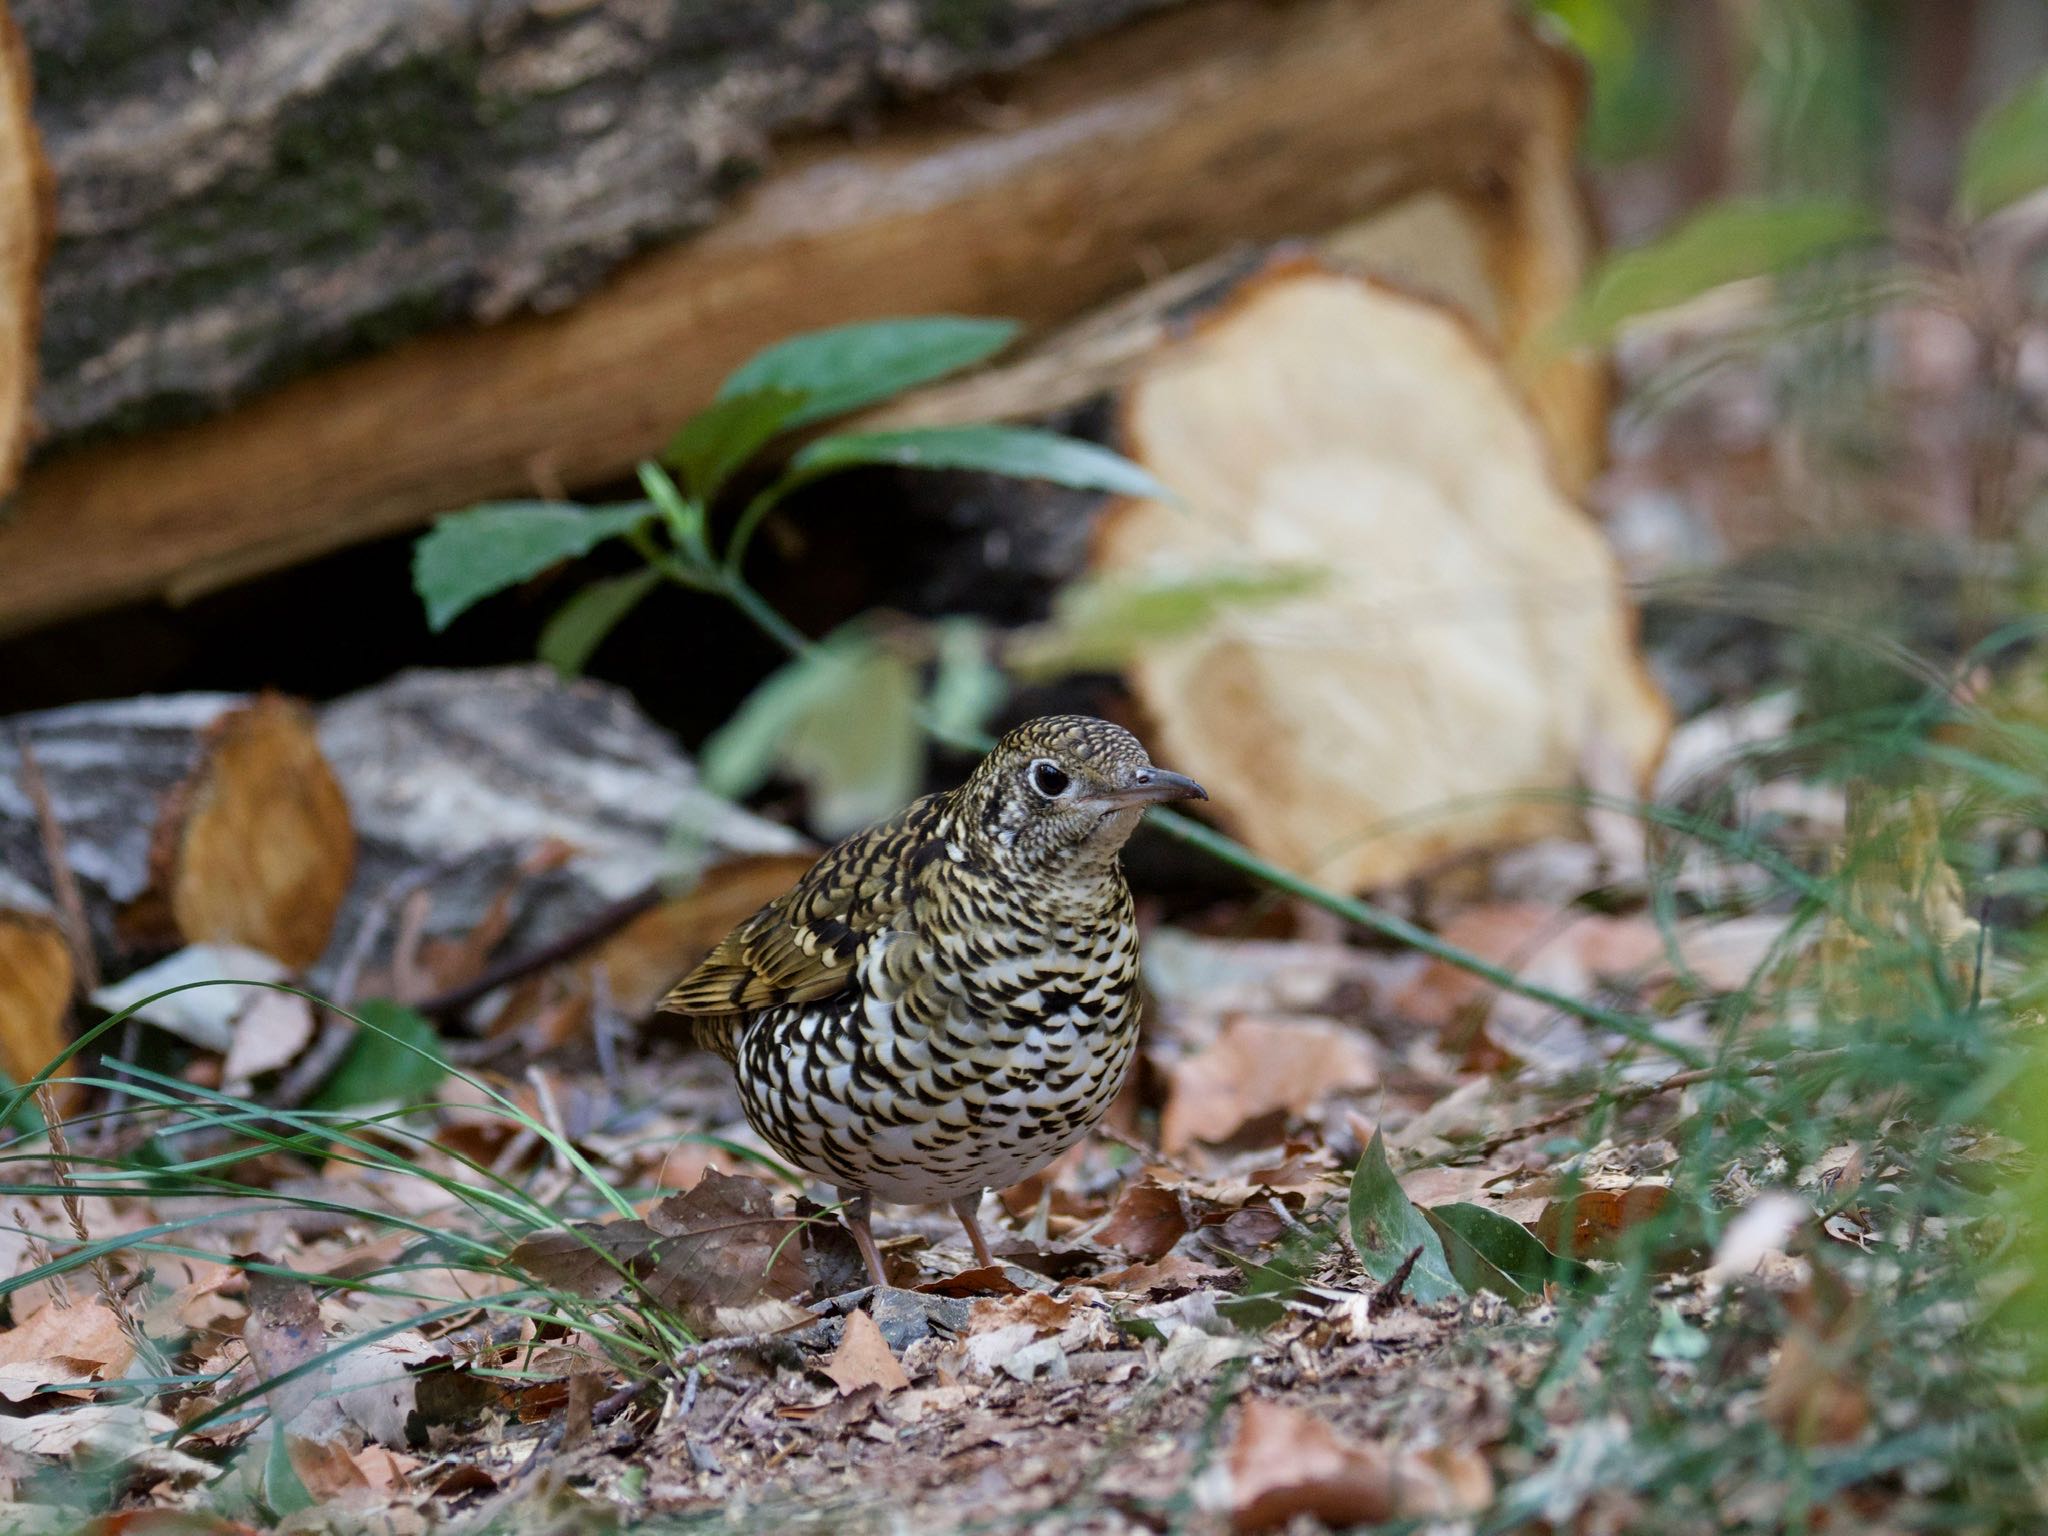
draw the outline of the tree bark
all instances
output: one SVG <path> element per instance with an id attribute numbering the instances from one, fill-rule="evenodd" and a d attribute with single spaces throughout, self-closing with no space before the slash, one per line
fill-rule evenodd
<path id="1" fill-rule="evenodd" d="M 658 4 L 642 0 L 273 0 L 257 6 L 200 0 L 15 0 L 39 87 L 36 104 L 60 187 L 60 243 L 46 291 L 44 421 L 57 437 L 216 412 L 256 388 L 337 356 L 378 348 L 435 323 L 495 320 L 522 308 L 556 309 L 579 297 L 636 250 L 710 224 L 735 187 L 759 171 L 775 134 L 851 121 L 891 100 L 926 95 L 975 74 L 1014 67 L 1171 0 L 886 0 L 807 6 L 772 0 Z"/>
<path id="2" fill-rule="evenodd" d="M 137 961 L 194 942 L 234 943 L 263 951 L 293 967 L 307 966 L 324 951 L 349 878 L 355 843 L 341 789 L 317 750 L 310 711 L 282 698 L 195 694 L 73 707 L 19 718 L 0 727 L 0 869 L 39 895 L 33 904 L 16 904 L 0 891 L 0 905 L 45 916 L 59 910 L 49 859 L 52 823 L 77 884 L 96 957 L 108 977 L 132 971 Z M 21 754 L 26 744 L 45 789 L 39 795 Z"/>
<path id="3" fill-rule="evenodd" d="M 707 232 L 648 253 L 562 312 L 437 333 L 291 382 L 211 421 L 55 452 L 30 469 L 12 520 L 0 523 L 0 632 L 140 596 L 185 597 L 490 496 L 561 492 L 612 479 L 653 451 L 747 354 L 796 330 L 882 314 L 954 310 L 1058 324 L 1153 274 L 1202 261 L 1233 245 L 1323 231 L 1428 190 L 1548 243 L 1521 247 L 1551 285 L 1582 266 L 1586 234 L 1558 128 L 1557 62 L 1504 0 L 1187 0 L 1001 80 L 884 117 L 879 134 L 856 142 L 825 134 L 785 147 Z M 561 204 L 513 205 L 482 237 L 463 182 L 435 196 L 437 154 L 404 140 L 378 171 L 377 116 L 330 135 L 279 136 L 287 104 L 241 49 L 235 90 L 173 83 L 167 43 L 144 69 L 110 72 L 92 112 L 59 110 L 84 84 L 60 82 L 48 126 L 65 179 L 70 240 L 50 287 L 47 412 L 66 438 L 225 398 L 337 349 L 385 341 L 425 319 L 478 318 L 565 298 L 644 239 L 708 217 L 727 188 L 704 167 L 748 159 L 784 107 L 749 118 L 715 90 L 679 110 L 676 81 L 655 71 L 653 123 L 597 42 L 619 28 L 626 2 L 570 6 L 510 9 L 529 72 L 576 59 L 592 78 L 533 98 L 553 138 L 527 144 L 524 114 L 468 126 L 445 154 L 477 174 L 502 161 Z M 1133 2 L 977 3 L 977 14 L 1046 21 L 979 52 L 929 42 L 942 0 L 906 10 L 803 7 L 865 25 L 884 14 L 919 17 L 910 54 L 951 62 L 884 68 L 894 46 L 854 40 L 835 104 L 877 94 L 876 80 L 935 80 L 1049 47 L 1146 7 Z M 398 119 L 440 110 L 376 86 L 412 46 L 392 4 L 304 0 L 289 14 L 332 30 L 350 67 L 309 76 L 310 100 L 338 112 L 359 92 Z M 321 225 L 302 260 L 248 206 L 285 208 L 346 167 L 367 185 L 357 229 Z M 794 64 L 782 76 L 744 68 L 733 91 L 758 106 L 770 77 L 808 99 Z M 44 54 L 61 58 L 63 5 L 37 0 Z M 201 242 L 192 281 L 161 242 L 182 231 Z M 764 2 L 716 11 L 736 29 L 782 13 Z M 255 28 L 288 58 L 276 18 Z M 187 105 L 166 118 L 157 88 Z M 129 192 L 148 217 L 122 215 Z"/>

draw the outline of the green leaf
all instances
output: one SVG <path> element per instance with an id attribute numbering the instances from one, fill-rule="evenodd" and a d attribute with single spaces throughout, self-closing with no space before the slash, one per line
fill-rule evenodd
<path id="1" fill-rule="evenodd" d="M 702 502 L 710 503 L 728 480 L 778 434 L 795 423 L 807 402 L 807 395 L 795 389 L 767 387 L 724 396 L 692 418 L 672 437 L 662 453 L 663 460 L 677 470 L 692 494 Z"/>
<path id="2" fill-rule="evenodd" d="M 1005 678 L 990 658 L 985 628 L 969 618 L 948 618 L 937 625 L 937 664 L 924 711 L 935 735 L 943 740 L 959 742 L 979 733 L 1008 690 Z"/>
<path id="3" fill-rule="evenodd" d="M 810 797 L 812 819 L 821 831 L 834 835 L 855 830 L 898 809 L 915 794 L 923 768 L 922 734 L 916 717 L 918 676 L 914 666 L 861 630 L 842 630 L 770 677 L 745 702 L 738 713 L 707 742 L 700 760 L 706 786 L 731 798 L 751 792 L 778 768 L 805 785 Z"/>
<path id="4" fill-rule="evenodd" d="M 1959 216 L 1973 220 L 1987 216 L 2048 184 L 2048 71 L 2042 72 L 1985 110 L 1973 127 L 1964 148 L 1955 202 Z"/>
<path id="5" fill-rule="evenodd" d="M 1711 1349 L 1711 1340 L 1704 1331 L 1684 1318 L 1675 1305 L 1666 1303 L 1659 1307 L 1659 1323 L 1648 1349 L 1653 1358 L 1674 1362 L 1687 1363 L 1701 1360 Z"/>
<path id="6" fill-rule="evenodd" d="M 1816 198 L 1784 201 L 1734 200 L 1711 206 L 1662 239 L 1608 258 L 1558 325 L 1552 339 L 1564 347 L 1604 342 L 1630 318 L 1674 306 L 1731 282 L 1783 272 L 1829 252 L 1871 241 L 1884 232 L 1880 213 L 1858 202 Z"/>
<path id="7" fill-rule="evenodd" d="M 1589 1265 L 1553 1254 L 1525 1228 L 1500 1213 L 1475 1204 L 1459 1202 L 1436 1207 L 1424 1212 L 1441 1238 L 1452 1273 L 1468 1290 L 1489 1289 L 1514 1301 L 1536 1296 L 1553 1280 L 1571 1289 L 1584 1288 L 1596 1277 Z"/>
<path id="8" fill-rule="evenodd" d="M 1078 489 L 1172 501 L 1174 495 L 1138 464 L 1097 445 L 1036 428 L 979 425 L 975 426 L 918 428 L 834 435 L 813 442 L 796 455 L 791 464 L 792 478 L 808 479 L 858 465 L 884 464 L 912 468 L 968 470 L 1046 481 Z"/>
<path id="9" fill-rule="evenodd" d="M 635 572 L 590 583 L 562 606 L 545 626 L 538 643 L 538 655 L 565 678 L 579 676 L 598 647 L 623 618 L 660 582 L 661 572 L 651 566 Z"/>
<path id="10" fill-rule="evenodd" d="M 363 1023 L 337 1067 L 309 1103 L 310 1109 L 337 1110 L 391 1102 L 411 1103 L 428 1097 L 447 1074 L 447 1064 L 434 1025 L 419 1013 L 388 1000 L 374 999 L 358 1004 L 353 1010 Z"/>
<path id="11" fill-rule="evenodd" d="M 1424 1304 L 1464 1295 L 1464 1291 L 1450 1269 L 1440 1237 L 1421 1211 L 1408 1198 L 1388 1164 L 1382 1136 L 1376 1132 L 1354 1172 L 1349 1198 L 1348 1217 L 1354 1246 L 1367 1273 L 1382 1283 L 1387 1282 L 1418 1247 L 1422 1250 L 1410 1273 L 1404 1293 Z"/>
<path id="12" fill-rule="evenodd" d="M 1216 571 L 1169 577 L 1119 577 L 1085 580 L 1064 588 L 1055 600 L 1051 621 L 1020 632 L 1012 641 L 1004 660 L 1019 676 L 1034 680 L 1080 671 L 1113 671 L 1144 647 L 1197 634 L 1228 608 L 1277 602 L 1309 592 L 1326 578 L 1322 571 L 1300 567 L 1270 567 Z"/>
<path id="13" fill-rule="evenodd" d="M 796 336 L 758 353 L 726 379 L 717 396 L 722 400 L 769 389 L 793 391 L 806 398 L 786 425 L 802 425 L 840 415 L 976 364 L 1004 348 L 1015 336 L 1019 327 L 1012 321 L 941 315 L 855 323 Z"/>
<path id="14" fill-rule="evenodd" d="M 289 1457 L 290 1437 L 284 1425 L 274 1423 L 263 1466 L 263 1500 L 272 1515 L 282 1518 L 313 1507 L 316 1502 L 298 1475 Z"/>
<path id="15" fill-rule="evenodd" d="M 648 502 L 593 509 L 561 502 L 518 502 L 481 505 L 443 518 L 414 546 L 413 583 L 426 608 L 430 628 L 438 633 L 474 603 L 526 580 L 564 560 L 582 556 L 604 541 L 627 533 L 647 522 L 656 511 Z"/>

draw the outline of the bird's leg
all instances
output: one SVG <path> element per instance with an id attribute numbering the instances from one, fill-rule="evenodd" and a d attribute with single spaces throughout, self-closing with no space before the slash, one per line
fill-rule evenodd
<path id="1" fill-rule="evenodd" d="M 839 1192 L 842 1203 L 842 1220 L 851 1234 L 865 1263 L 872 1281 L 877 1287 L 886 1287 L 888 1283 L 870 1225 L 872 1197 L 867 1191 L 841 1186 Z"/>
<path id="2" fill-rule="evenodd" d="M 961 1222 L 969 1239 L 978 1265 L 982 1267 L 994 1267 L 996 1263 L 980 1227 L 978 1216 L 980 1192 L 959 1197 L 950 1204 Z"/>

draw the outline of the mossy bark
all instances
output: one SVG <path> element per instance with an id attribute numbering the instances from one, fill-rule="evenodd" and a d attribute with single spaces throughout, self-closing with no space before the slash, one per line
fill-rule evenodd
<path id="1" fill-rule="evenodd" d="M 759 169 L 779 131 L 849 122 L 875 107 L 1019 64 L 1174 0 L 152 0 L 13 0 L 37 77 L 36 113 L 59 184 L 59 243 L 45 284 L 40 417 L 56 441 L 209 414 L 284 376 L 436 326 L 567 305 L 637 250 L 710 223 L 727 195 Z"/>

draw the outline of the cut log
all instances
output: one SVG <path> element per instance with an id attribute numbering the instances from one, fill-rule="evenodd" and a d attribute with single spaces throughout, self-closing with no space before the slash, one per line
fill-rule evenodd
<path id="1" fill-rule="evenodd" d="M 71 953 L 58 924 L 50 918 L 7 905 L 9 897 L 4 879 L 0 879 L 0 1069 L 10 1084 L 23 1084 L 50 1063 L 69 1044 L 66 1026 L 76 980 Z"/>
<path id="2" fill-rule="evenodd" d="M 1079 576 L 1142 578 L 1262 565 L 1319 567 L 1325 584 L 1282 605 L 1225 611 L 1200 638 L 1145 650 L 1123 679 L 1157 756 L 1207 785 L 1217 817 L 1261 853 L 1304 875 L 1350 890 L 1396 884 L 1464 851 L 1500 847 L 1575 825 L 1566 796 L 1590 770 L 1604 787 L 1645 777 L 1661 753 L 1669 715 L 1635 648 L 1633 617 L 1612 552 L 1557 481 L 1562 414 L 1541 429 L 1500 358 L 1461 311 L 1370 278 L 1294 257 L 1233 283 L 1231 266 L 1186 274 L 1013 367 L 904 402 L 890 419 L 936 421 L 985 414 L 1046 420 L 1114 442 L 1185 498 L 1182 505 L 1106 501 L 1083 493 L 978 478 L 899 475 L 831 491 L 840 506 L 896 507 L 909 524 L 866 535 L 891 551 L 881 597 L 921 613 L 974 612 L 1011 624 L 1041 618 L 1057 590 Z"/>
<path id="3" fill-rule="evenodd" d="M 22 769 L 21 744 L 26 741 L 39 767 L 105 975 L 121 975 L 139 958 L 197 942 L 232 943 L 263 951 L 297 969 L 310 964 L 325 949 L 352 867 L 354 840 L 340 787 L 318 751 L 311 715 L 303 706 L 275 696 L 185 695 L 61 709 L 0 723 L 0 868 L 46 897 L 51 890 L 44 818 Z"/>
<path id="4" fill-rule="evenodd" d="M 1576 273 L 1585 237 L 1564 165 L 1556 60 L 1502 0 L 1199 0 L 1085 43 L 994 87 L 895 117 L 874 142 L 798 145 L 708 233 L 643 257 L 569 311 L 434 336 L 285 385 L 214 421 L 53 454 L 27 475 L 14 520 L 0 526 L 0 632 L 133 597 L 189 595 L 492 495 L 581 486 L 615 476 L 649 452 L 751 351 L 794 330 L 879 314 L 957 310 L 1057 323 L 1114 294 L 1145 272 L 1186 267 L 1234 244 L 1319 232 L 1435 188 L 1514 235 L 1480 242 L 1481 264 L 1512 266 L 1518 293 Z M 628 155 L 615 166 L 580 167 L 604 212 L 631 222 L 643 166 Z M 67 168 L 95 144 L 118 152 L 128 119 L 104 114 L 60 138 Z M 533 254 L 504 279 L 513 298 L 539 296 L 577 261 Z M 432 240 L 399 238 L 376 224 L 401 274 L 446 278 Z M 1099 19 L 1136 7 L 1058 3 L 997 5 L 992 13 Z M 79 404 L 58 418 L 68 433 L 114 424 L 112 409 Z M 224 126 L 220 143 L 183 136 L 206 175 L 238 141 Z M 595 238 L 590 213 L 578 235 L 608 263 L 637 237 Z M 197 313 L 167 321 L 166 330 L 206 343 Z M 463 149 L 479 165 L 498 155 L 486 133 Z M 507 250 L 528 250 L 533 233 L 516 220 Z M 154 285 L 122 282 L 117 290 L 163 302 Z M 326 289 L 310 282 L 289 302 L 312 305 Z M 245 231 L 238 224 L 211 236 L 223 250 Z M 1513 313 L 1531 318 L 1545 306 L 1522 297 Z M 655 183 L 673 167 L 651 149 Z M 244 189 L 262 193 L 260 155 Z M 113 333 L 75 352 L 98 356 Z"/>
<path id="5" fill-rule="evenodd" d="M 392 993 L 410 999 L 472 981 L 493 957 L 538 951 L 663 882 L 688 883 L 733 858 L 802 852 L 801 836 L 708 793 L 674 739 L 647 720 L 622 690 L 594 682 L 564 682 L 549 668 L 530 666 L 471 672 L 412 672 L 327 706 L 320 719 L 319 741 L 346 792 L 361 838 L 360 867 L 332 951 L 314 973 L 316 988 Z M 641 986 L 622 971 L 617 984 L 628 992 Z M 393 905 L 417 907 L 408 921 Z M 650 931 L 645 918 L 627 932 Z"/>
<path id="6" fill-rule="evenodd" d="M 39 286 L 51 232 L 51 184 L 31 110 L 31 77 L 26 49 L 4 0 L 0 0 L 0 502 L 14 489 L 31 438 L 41 304 Z"/>
<path id="7" fill-rule="evenodd" d="M 1365 280 L 1302 267 L 1255 280 L 1189 338 L 1162 350 L 1130 385 L 1122 404 L 1127 449 L 1185 497 L 1185 506 L 1141 501 L 1113 507 L 1097 528 L 1095 573 L 1129 577 L 1253 562 L 1306 562 L 1329 572 L 1319 592 L 1271 610 L 1225 614 L 1198 639 L 1146 650 L 1128 670 L 1134 698 L 1154 723 L 1161 757 L 1204 781 L 1224 821 L 1276 862 L 1342 889 L 1390 885 L 1466 849 L 1495 847 L 1571 827 L 1577 816 L 1560 801 L 1590 762 L 1614 759 L 1645 784 L 1669 733 L 1669 712 L 1634 647 L 1634 621 L 1615 562 L 1598 529 L 1557 487 L 1543 440 L 1499 365 L 1456 313 Z"/>

